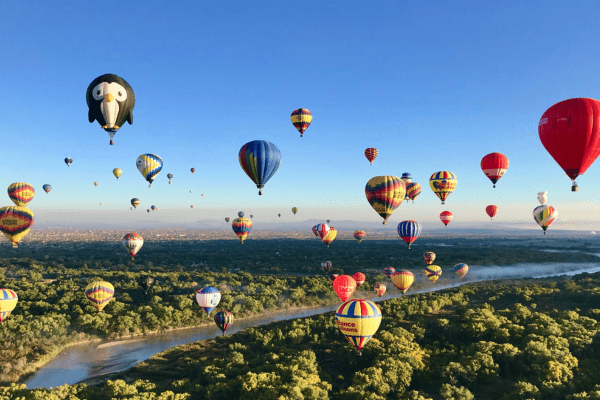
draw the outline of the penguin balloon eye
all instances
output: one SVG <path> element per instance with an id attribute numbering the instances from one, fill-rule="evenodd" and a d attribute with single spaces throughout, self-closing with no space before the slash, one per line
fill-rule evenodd
<path id="1" fill-rule="evenodd" d="M 101 101 L 104 97 L 106 93 L 106 82 L 101 82 L 93 88 L 92 93 L 94 100 L 99 101 Z"/>
<path id="2" fill-rule="evenodd" d="M 108 93 L 112 94 L 117 101 L 122 102 L 126 100 L 127 100 L 127 92 L 123 86 L 115 82 L 113 82 L 108 84 Z"/>

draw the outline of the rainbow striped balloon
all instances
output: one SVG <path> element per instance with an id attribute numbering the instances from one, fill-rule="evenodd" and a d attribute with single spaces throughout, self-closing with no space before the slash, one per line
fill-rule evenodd
<path id="1" fill-rule="evenodd" d="M 238 237 L 242 244 L 251 231 L 252 227 L 252 221 L 247 218 L 236 218 L 232 223 L 232 228 L 234 232 Z"/>
<path id="2" fill-rule="evenodd" d="M 256 185 L 258 189 L 262 189 L 269 179 L 273 176 L 280 166 L 281 156 L 280 151 L 276 145 L 267 141 L 261 140 L 257 140 L 246 143 L 242 147 L 238 155 L 240 164 L 244 171 Z M 259 195 L 262 195 L 262 190 L 259 190 Z"/>
<path id="3" fill-rule="evenodd" d="M 366 232 L 362 230 L 355 230 L 354 233 L 354 238 L 360 243 L 365 235 L 366 235 Z"/>
<path id="4" fill-rule="evenodd" d="M 414 204 L 414 200 L 420 195 L 422 191 L 422 187 L 419 183 L 415 182 L 412 182 L 407 185 L 406 186 L 406 195 Z"/>
<path id="5" fill-rule="evenodd" d="M 535 208 L 533 214 L 534 219 L 543 230 L 545 236 L 546 230 L 551 223 L 556 219 L 558 212 L 554 207 L 547 205 L 543 205 Z"/>
<path id="6" fill-rule="evenodd" d="M 368 300 L 358 300 L 354 299 L 343 303 L 337 308 L 335 316 L 337 325 L 341 332 L 360 354 L 360 351 L 377 331 L 380 325 L 382 317 L 380 308 L 374 303 Z"/>
<path id="7" fill-rule="evenodd" d="M 446 198 L 453 192 L 457 185 L 457 178 L 455 174 L 451 172 L 447 171 L 440 171 L 431 175 L 429 182 L 431 188 L 434 193 L 439 197 L 442 202 L 441 204 L 445 204 Z"/>
<path id="8" fill-rule="evenodd" d="M 460 264 L 456 264 L 453 268 L 455 274 L 461 278 L 463 278 L 467 273 L 469 268 L 467 264 L 463 263 L 458 263 Z"/>
<path id="9" fill-rule="evenodd" d="M 303 108 L 295 109 L 291 114 L 291 121 L 302 137 L 305 130 L 308 128 L 312 121 L 312 116 L 311 112 L 307 109 Z"/>
<path id="10" fill-rule="evenodd" d="M 0 323 L 2 323 L 10 314 L 14 309 L 18 301 L 18 296 L 13 290 L 2 288 L 0 291 Z"/>
<path id="11" fill-rule="evenodd" d="M 96 281 L 98 282 L 93 282 L 87 285 L 85 291 L 85 295 L 93 304 L 97 308 L 100 313 L 103 309 L 114 296 L 114 288 L 112 284 L 108 282 L 102 281 Z"/>
<path id="12" fill-rule="evenodd" d="M 405 185 L 400 178 L 393 176 L 377 176 L 368 181 L 365 188 L 365 193 L 368 201 L 373 209 L 384 219 L 383 224 L 387 224 L 387 220 L 395 210 L 399 207 L 405 196 L 406 192 Z"/>
<path id="13" fill-rule="evenodd" d="M 434 265 L 429 265 L 424 270 L 428 279 L 432 282 L 434 282 L 438 280 L 442 273 L 442 270 L 440 266 Z"/>
<path id="14" fill-rule="evenodd" d="M 17 248 L 20 241 L 29 231 L 34 222 L 34 215 L 28 208 L 17 206 L 8 206 L 0 208 L 0 230 L 12 243 L 13 248 Z"/>
<path id="15" fill-rule="evenodd" d="M 8 187 L 8 194 L 10 198 L 16 206 L 26 206 L 33 198 L 35 194 L 35 191 L 32 185 L 24 182 L 19 182 L 13 183 Z"/>
<path id="16" fill-rule="evenodd" d="M 228 311 L 220 311 L 215 315 L 214 320 L 216 324 L 222 331 L 224 336 L 225 332 L 228 328 L 233 322 L 234 321 L 234 317 L 232 313 Z"/>

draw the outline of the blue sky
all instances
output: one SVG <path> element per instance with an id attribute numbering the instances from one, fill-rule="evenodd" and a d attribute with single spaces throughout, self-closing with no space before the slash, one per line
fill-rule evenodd
<path id="1" fill-rule="evenodd" d="M 38 193 L 30 205 L 38 225 L 56 219 L 57 210 L 78 209 L 72 217 L 60 211 L 62 220 L 104 222 L 118 211 L 120 222 L 166 218 L 178 223 L 231 216 L 240 209 L 277 223 L 277 213 L 298 206 L 298 219 L 323 218 L 381 222 L 364 197 L 364 186 L 372 176 L 411 174 L 424 188 L 414 205 L 402 204 L 389 221 L 392 228 L 405 219 L 437 221 L 440 212 L 447 209 L 460 216 L 453 223 L 486 221 L 485 205 L 499 205 L 498 220 L 531 222 L 538 191 L 548 190 L 550 204 L 556 207 L 562 224 L 600 221 L 598 213 L 600 167 L 595 163 L 579 181 L 580 192 L 570 193 L 570 181 L 540 143 L 536 127 L 543 112 L 558 101 L 574 97 L 599 97 L 599 4 L 587 0 L 570 4 L 558 1 L 479 3 L 432 1 L 301 2 L 229 2 L 225 4 L 198 2 L 141 2 L 24 1 L 0 3 L 0 130 L 5 138 L 0 188 L 20 180 L 33 184 Z M 129 81 L 136 94 L 133 125 L 125 125 L 114 137 L 114 147 L 97 123 L 88 123 L 85 90 L 92 79 L 105 73 L 114 73 Z M 242 144 L 257 138 L 274 142 L 282 152 L 281 167 L 258 197 L 256 187 L 238 165 L 237 155 Z M 508 155 L 511 167 L 495 189 L 478 167 L 482 156 L 495 151 Z M 450 170 L 458 175 L 458 187 L 443 207 L 428 186 L 429 175 L 440 170 Z M 156 153 L 164 159 L 164 168 L 150 189 L 135 167 L 135 159 L 142 153 Z M 313 112 L 313 122 L 302 139 L 289 121 L 290 112 L 301 106 Z M 154 203 L 162 215 L 129 212 L 129 199 L 139 197 L 143 211 Z M 380 153 L 371 167 L 363 154 L 365 147 L 377 147 Z M 111 174 L 116 166 L 124 171 L 118 182 Z M 47 196 L 40 187 L 47 182 L 54 188 Z M 68 156 L 75 160 L 69 169 L 62 160 Z M 174 173 L 173 184 L 168 186 L 166 173 Z M 90 219 L 80 219 L 88 210 Z"/>

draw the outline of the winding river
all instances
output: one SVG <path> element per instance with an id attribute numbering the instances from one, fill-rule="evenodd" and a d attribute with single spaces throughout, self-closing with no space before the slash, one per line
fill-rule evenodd
<path id="1" fill-rule="evenodd" d="M 222 334 L 215 324 L 198 327 L 169 331 L 130 339 L 100 343 L 88 343 L 71 346 L 66 349 L 32 376 L 25 382 L 28 388 L 53 387 L 65 384 L 72 384 L 95 376 L 124 370 L 158 353 L 178 345 L 213 338 Z M 539 278 L 562 275 L 572 276 L 584 272 L 592 273 L 600 271 L 600 265 L 595 263 L 578 264 L 574 263 L 559 263 L 555 264 L 519 264 L 511 266 L 493 267 L 471 267 L 465 280 L 459 280 L 452 277 L 447 284 L 439 283 L 416 290 L 412 290 L 407 294 L 430 292 L 462 285 L 468 283 L 490 280 L 525 278 Z M 335 310 L 335 305 L 321 307 L 280 311 L 270 314 L 236 320 L 227 331 L 228 335 L 244 329 L 272 322 L 311 316 Z M 387 296 L 371 298 L 374 302 L 402 296 L 390 283 Z"/>

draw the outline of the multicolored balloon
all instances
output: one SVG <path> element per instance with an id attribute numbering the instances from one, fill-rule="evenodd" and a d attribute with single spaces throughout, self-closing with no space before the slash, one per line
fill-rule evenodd
<path id="1" fill-rule="evenodd" d="M 371 166 L 372 164 L 372 163 L 377 156 L 378 154 L 378 150 L 375 148 L 367 148 L 364 153 L 366 158 L 367 158 L 370 163 Z"/>
<path id="2" fill-rule="evenodd" d="M 163 167 L 163 162 L 161 158 L 157 155 L 147 153 L 149 154 L 143 154 L 138 157 L 136 161 L 136 165 L 138 169 L 146 181 L 150 183 L 149 188 L 153 181 L 161 171 Z"/>
<path id="3" fill-rule="evenodd" d="M 432 190 L 442 201 L 441 205 L 445 203 L 446 198 L 453 192 L 456 187 L 457 183 L 457 178 L 455 174 L 451 172 L 447 171 L 440 171 L 433 174 L 430 178 L 429 183 Z"/>
<path id="4" fill-rule="evenodd" d="M 294 207 L 291 209 L 294 215 L 297 213 L 298 209 L 297 207 Z"/>
<path id="5" fill-rule="evenodd" d="M 191 173 L 195 173 L 195 168 L 191 168 Z"/>
<path id="6" fill-rule="evenodd" d="M 316 225 L 312 227 L 312 231 L 316 237 L 319 237 L 319 234 L 316 229 L 317 229 L 317 228 L 319 224 Z"/>
<path id="7" fill-rule="evenodd" d="M 34 214 L 28 208 L 20 206 L 9 206 L 0 208 L 0 230 L 12 243 L 12 248 L 17 248 L 18 244 L 29 231 L 31 226 L 34 224 Z"/>
<path id="8" fill-rule="evenodd" d="M 261 140 L 256 140 L 247 143 L 241 148 L 238 156 L 241 167 L 251 180 L 256 184 L 257 188 L 262 189 L 269 179 L 273 176 L 280 166 L 281 154 L 277 146 L 267 141 Z M 262 190 L 259 190 L 259 195 L 262 195 Z"/>
<path id="9" fill-rule="evenodd" d="M 329 246 L 335 239 L 337 235 L 337 231 L 335 227 L 330 227 L 330 229 L 328 233 L 322 240 L 323 244 L 324 242 L 329 248 Z"/>
<path id="10" fill-rule="evenodd" d="M 313 232 L 316 232 L 316 235 L 321 238 L 322 241 L 328 235 L 330 231 L 330 227 L 326 224 L 324 223 L 320 223 L 322 224 L 317 224 L 316 227 L 313 227 Z"/>
<path id="11" fill-rule="evenodd" d="M 542 205 L 535 208 L 533 214 L 534 219 L 543 230 L 545 235 L 547 227 L 554 221 L 557 216 L 558 212 L 554 207 L 546 205 Z"/>
<path id="12" fill-rule="evenodd" d="M 341 275 L 334 279 L 333 286 L 334 290 L 342 302 L 347 301 L 352 295 L 356 289 L 357 285 L 356 281 L 351 276 L 347 275 Z"/>
<path id="13" fill-rule="evenodd" d="M 402 293 L 406 293 L 406 292 L 414 282 L 414 276 L 411 271 L 403 270 L 399 270 L 393 274 L 391 278 L 393 283 Z"/>
<path id="14" fill-rule="evenodd" d="M 438 280 L 442 273 L 442 270 L 440 266 L 434 265 L 429 265 L 424 270 L 427 277 L 431 282 L 434 282 Z"/>
<path id="15" fill-rule="evenodd" d="M 378 305 L 368 300 L 352 300 L 345 302 L 338 307 L 335 316 L 338 327 L 347 340 L 353 345 L 359 354 L 362 349 L 371 338 L 377 331 L 380 325 L 382 316 L 381 311 Z"/>
<path id="16" fill-rule="evenodd" d="M 70 167 L 71 163 L 72 165 L 73 159 L 69 157 L 68 157 L 64 159 L 64 162 L 68 165 L 66 166 Z"/>
<path id="17" fill-rule="evenodd" d="M 216 288 L 212 287 L 205 287 L 197 291 L 196 296 L 197 302 L 202 309 L 209 315 L 219 303 L 221 299 L 221 293 Z"/>
<path id="18" fill-rule="evenodd" d="M 52 190 L 52 186 L 48 184 L 44 184 L 43 186 L 43 190 L 47 193 L 48 193 Z"/>
<path id="19" fill-rule="evenodd" d="M 422 191 L 422 187 L 419 183 L 415 182 L 412 182 L 407 185 L 406 186 L 406 197 L 411 200 L 414 204 L 414 200 L 420 195 Z"/>
<path id="20" fill-rule="evenodd" d="M 227 216 L 225 219 L 226 222 L 229 222 L 230 220 L 229 216 L 228 218 Z"/>
<path id="21" fill-rule="evenodd" d="M 377 293 L 379 297 L 382 297 L 386 291 L 386 285 L 381 283 L 377 283 L 374 287 L 375 292 Z"/>
<path id="22" fill-rule="evenodd" d="M 101 312 L 114 296 L 114 288 L 112 284 L 108 282 L 102 281 L 96 281 L 98 282 L 93 282 L 87 285 L 85 289 L 85 295 L 93 304 L 98 310 L 98 312 Z"/>
<path id="23" fill-rule="evenodd" d="M 223 333 L 223 337 L 225 334 L 225 332 L 232 323 L 233 323 L 234 319 L 233 313 L 232 313 L 228 311 L 220 311 L 215 315 L 214 319 L 215 323 Z"/>
<path id="24" fill-rule="evenodd" d="M 537 198 L 541 205 L 544 205 L 545 201 L 546 202 L 548 198 L 547 194 L 549 193 L 546 191 L 542 191 L 544 192 L 538 192 L 538 194 Z"/>
<path id="25" fill-rule="evenodd" d="M 152 211 L 156 211 L 157 209 L 158 208 L 154 205 L 151 205 L 151 209 Z"/>
<path id="26" fill-rule="evenodd" d="M 355 230 L 354 233 L 354 238 L 360 243 L 365 235 L 366 235 L 366 232 L 362 230 Z"/>
<path id="27" fill-rule="evenodd" d="M 235 218 L 232 223 L 232 228 L 234 232 L 237 236 L 241 243 L 245 240 L 251 231 L 252 227 L 252 221 L 247 218 Z"/>
<path id="28" fill-rule="evenodd" d="M 321 267 L 326 273 L 330 269 L 332 265 L 331 261 L 324 261 L 321 263 Z"/>
<path id="29" fill-rule="evenodd" d="M 480 165 L 482 170 L 487 177 L 492 181 L 494 189 L 496 183 L 505 173 L 509 166 L 509 160 L 504 154 L 495 152 L 488 154 L 482 158 Z"/>
<path id="30" fill-rule="evenodd" d="M 486 212 L 491 219 L 497 214 L 498 208 L 496 205 L 488 205 L 486 208 Z"/>
<path id="31" fill-rule="evenodd" d="M 365 190 L 366 197 L 373 209 L 384 219 L 383 224 L 387 224 L 387 220 L 400 205 L 404 199 L 406 191 L 405 186 L 399 177 L 385 175 L 387 176 L 378 176 L 370 179 L 366 185 Z"/>
<path id="32" fill-rule="evenodd" d="M 454 272 L 459 278 L 463 278 L 467 273 L 469 268 L 467 264 L 463 263 L 458 263 L 460 264 L 456 264 L 453 268 Z"/>
<path id="33" fill-rule="evenodd" d="M 431 264 L 435 259 L 436 258 L 436 254 L 434 252 L 428 251 L 429 252 L 425 252 L 423 256 L 425 261 L 427 265 Z"/>
<path id="34" fill-rule="evenodd" d="M 361 272 L 357 272 L 352 276 L 356 283 L 358 287 L 359 285 L 359 287 L 363 284 L 366 279 L 366 275 Z"/>
<path id="35" fill-rule="evenodd" d="M 405 188 L 408 184 L 412 183 L 412 177 L 410 173 L 406 172 L 402 174 L 401 179 L 404 183 L 405 185 Z M 407 200 L 409 199 L 408 194 L 405 195 L 405 200 Z"/>
<path id="36" fill-rule="evenodd" d="M 138 208 L 137 207 L 140 203 L 139 199 L 135 198 L 133 198 L 132 200 L 131 198 L 131 203 L 134 208 Z"/>
<path id="37" fill-rule="evenodd" d="M 300 108 L 293 111 L 291 115 L 291 121 L 302 137 L 305 130 L 308 128 L 312 121 L 312 116 L 311 112 L 307 109 L 303 108 Z"/>
<path id="38" fill-rule="evenodd" d="M 420 234 L 422 230 L 421 226 L 417 221 L 411 220 L 407 220 L 400 223 L 397 228 L 398 233 L 403 240 L 407 243 L 409 250 L 412 243 L 417 239 Z"/>
<path id="39" fill-rule="evenodd" d="M 451 212 L 447 211 L 443 211 L 440 215 L 440 219 L 444 224 L 446 228 L 449 223 L 450 223 L 453 218 L 453 214 Z"/>
<path id="40" fill-rule="evenodd" d="M 137 233 L 129 233 L 124 236 L 122 240 L 122 244 L 126 250 L 128 254 L 130 254 L 133 261 L 135 255 L 137 254 L 142 247 L 144 242 L 142 236 Z"/>
<path id="41" fill-rule="evenodd" d="M 387 276 L 385 277 L 391 278 L 396 271 L 394 267 L 388 267 L 384 268 L 384 274 Z"/>
<path id="42" fill-rule="evenodd" d="M 35 194 L 35 190 L 32 185 L 24 182 L 16 182 L 18 183 L 13 183 L 7 188 L 8 195 L 15 205 L 23 207 L 27 206 L 33 198 Z"/>
<path id="43" fill-rule="evenodd" d="M 16 306 L 18 299 L 17 293 L 10 289 L 2 288 L 0 291 L 0 323 L 3 323 L 5 319 L 9 316 Z"/>

